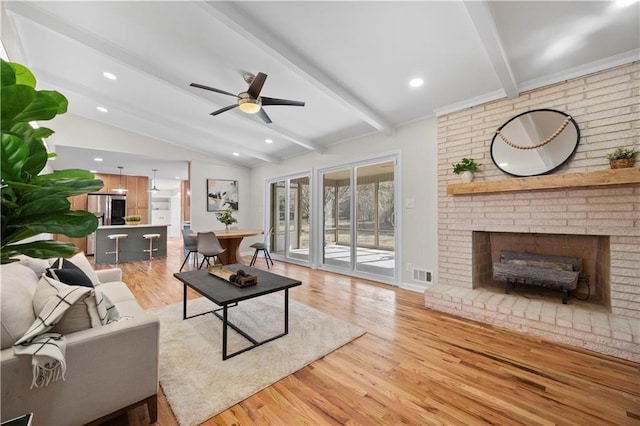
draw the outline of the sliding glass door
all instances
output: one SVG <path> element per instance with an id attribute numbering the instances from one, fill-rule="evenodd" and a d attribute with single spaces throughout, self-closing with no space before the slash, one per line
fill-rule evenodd
<path id="1" fill-rule="evenodd" d="M 310 253 L 310 180 L 309 175 L 304 175 L 273 181 L 269 184 L 270 190 L 270 223 L 274 231 L 272 236 L 271 253 L 280 258 L 287 260 L 294 260 L 298 263 L 309 263 Z"/>
<path id="2" fill-rule="evenodd" d="M 324 212 L 323 224 L 324 226 L 323 263 L 341 268 L 349 268 L 352 263 L 351 251 L 351 169 L 342 169 L 324 173 L 322 180 L 323 184 Z"/>
<path id="3" fill-rule="evenodd" d="M 323 206 L 322 222 L 323 226 L 322 264 L 330 269 L 359 272 L 365 275 L 372 275 L 385 278 L 394 282 L 396 278 L 396 203 L 395 158 L 383 161 L 353 164 L 347 167 L 321 171 Z"/>

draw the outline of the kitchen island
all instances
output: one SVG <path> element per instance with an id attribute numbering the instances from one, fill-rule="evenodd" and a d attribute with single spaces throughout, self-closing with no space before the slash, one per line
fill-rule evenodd
<path id="1" fill-rule="evenodd" d="M 143 234 L 160 234 L 160 238 L 154 239 L 153 247 L 158 250 L 153 252 L 153 258 L 166 257 L 167 251 L 167 225 L 161 225 L 142 224 L 138 225 L 121 225 L 99 226 L 95 232 L 94 264 L 104 264 L 115 263 L 115 254 L 106 254 L 115 250 L 116 241 L 107 237 L 112 234 L 128 234 L 127 238 L 120 239 L 119 246 L 119 262 L 126 262 L 149 259 L 149 253 L 144 251 L 149 249 L 149 240 L 143 238 Z"/>

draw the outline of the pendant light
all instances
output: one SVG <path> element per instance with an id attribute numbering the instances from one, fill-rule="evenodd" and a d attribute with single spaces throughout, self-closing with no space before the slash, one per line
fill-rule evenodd
<path id="1" fill-rule="evenodd" d="M 118 166 L 120 174 L 120 178 L 119 185 L 115 188 L 115 192 L 119 193 L 120 194 L 127 192 L 127 188 L 125 188 L 122 184 L 122 172 L 123 166 Z"/>
<path id="2" fill-rule="evenodd" d="M 153 176 L 152 187 L 149 191 L 149 192 L 156 193 L 160 191 L 156 186 L 156 175 L 157 169 L 152 169 L 153 173 Z"/>

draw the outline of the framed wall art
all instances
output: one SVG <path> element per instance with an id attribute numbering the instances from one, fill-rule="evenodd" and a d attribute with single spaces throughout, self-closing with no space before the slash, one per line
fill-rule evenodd
<path id="1" fill-rule="evenodd" d="M 238 188 L 238 180 L 211 179 L 207 179 L 207 211 L 214 211 L 225 210 L 230 207 L 233 210 L 238 210 L 238 201 L 239 197 Z"/>

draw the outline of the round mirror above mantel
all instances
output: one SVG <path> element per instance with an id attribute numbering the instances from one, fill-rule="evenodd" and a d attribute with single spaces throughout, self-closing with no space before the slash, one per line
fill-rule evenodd
<path id="1" fill-rule="evenodd" d="M 520 177 L 534 176 L 547 174 L 557 169 L 567 162 L 576 151 L 580 137 L 578 125 L 572 117 L 563 112 L 550 109 L 537 109 L 522 113 L 510 119 L 496 131 L 491 144 L 491 158 L 495 165 L 504 172 L 510 175 Z"/>

